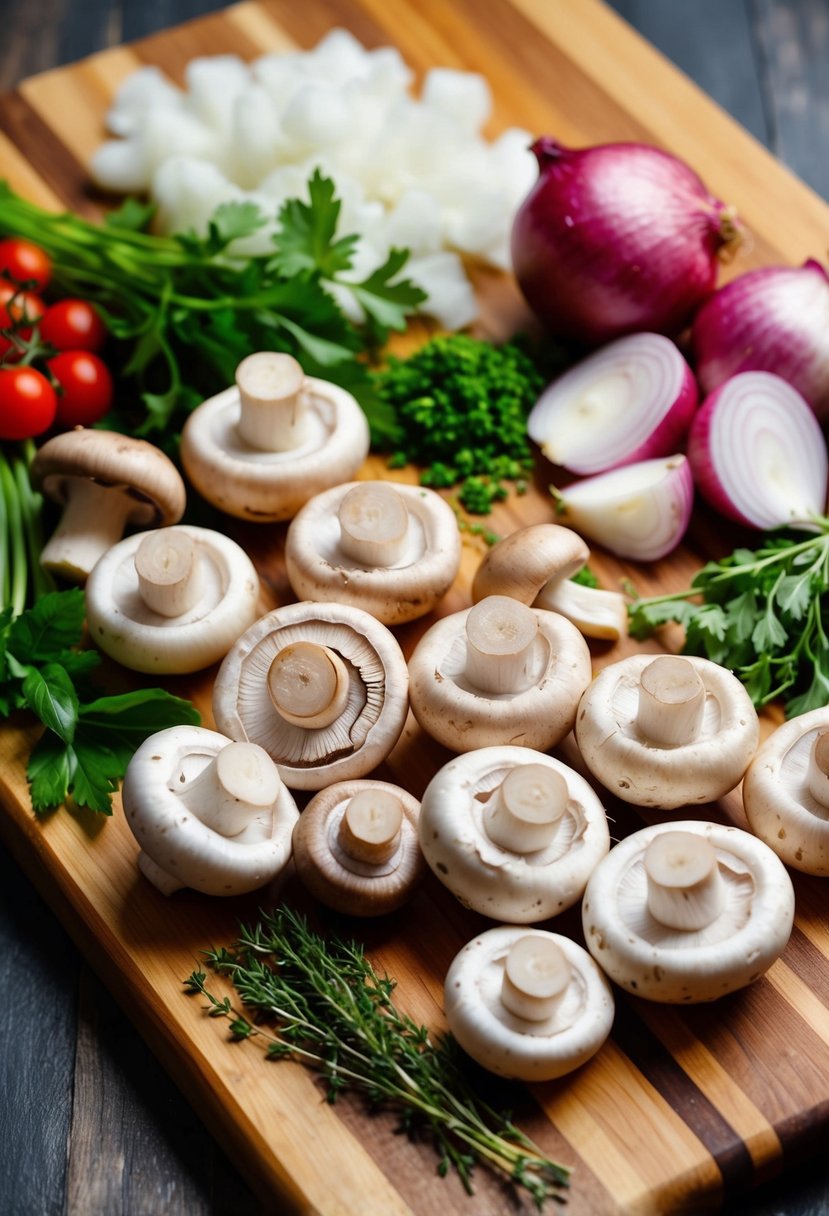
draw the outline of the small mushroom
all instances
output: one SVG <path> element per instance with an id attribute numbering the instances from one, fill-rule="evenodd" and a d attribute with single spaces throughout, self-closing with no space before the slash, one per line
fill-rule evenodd
<path id="1" fill-rule="evenodd" d="M 321 903 L 343 914 L 357 916 L 381 916 L 402 906 L 411 896 L 426 867 L 418 844 L 417 825 L 419 802 L 401 787 L 378 781 L 356 780 L 334 784 L 319 792 L 307 805 L 293 833 L 294 861 L 302 883 Z"/>
<path id="2" fill-rule="evenodd" d="M 285 554 L 288 576 L 295 594 L 301 599 L 346 603 L 362 608 L 387 625 L 397 625 L 427 614 L 446 593 L 458 573 L 461 554 L 460 536 L 454 511 L 436 492 L 421 487 L 370 481 L 342 484 L 316 496 L 302 508 L 289 527 Z"/>
<path id="3" fill-rule="evenodd" d="M 219 729 L 234 739 L 254 741 L 264 747 L 277 764 L 283 779 L 293 789 L 319 790 L 337 781 L 366 775 L 388 755 L 402 731 L 408 708 L 408 673 L 400 647 L 389 630 L 364 611 L 345 605 L 302 602 L 274 610 L 253 624 L 237 641 L 224 659 L 214 684 L 213 711 Z"/>
<path id="4" fill-rule="evenodd" d="M 710 661 L 694 657 L 635 655 L 604 668 L 585 692 L 577 713 L 575 732 L 581 755 L 594 777 L 623 800 L 637 805 L 667 809 L 713 801 L 737 786 L 758 746 L 759 721 L 745 688 L 728 670 Z"/>
<path id="5" fill-rule="evenodd" d="M 752 831 L 766 843 L 787 864 L 803 872 L 820 876 L 829 876 L 829 707 L 823 707 L 794 718 L 777 728 L 758 751 L 745 775 L 742 791 L 745 813 Z"/>
<path id="6" fill-rule="evenodd" d="M 499 1076 L 534 1082 L 549 1080 L 571 1073 L 598 1052 L 611 1030 L 615 1009 L 612 991 L 600 968 L 583 948 L 565 937 L 540 930 L 529 930 L 507 925 L 488 930 L 469 942 L 454 959 L 445 978 L 445 1012 L 450 1029 L 462 1048 L 480 1065 Z"/>
<path id="7" fill-rule="evenodd" d="M 127 668 L 141 672 L 172 674 L 198 671 L 221 659 L 242 631 L 258 617 L 259 577 L 250 559 L 234 541 L 217 532 L 192 526 L 180 525 L 126 538 L 108 551 L 94 567 L 86 586 L 86 608 L 90 637 L 104 651 Z"/>
<path id="8" fill-rule="evenodd" d="M 456 758 L 439 770 L 424 792 L 419 823 L 421 849 L 435 875 L 463 904 L 488 917 L 517 924 L 535 923 L 564 911 L 581 897 L 592 871 L 609 850 L 609 833 L 605 810 L 589 784 L 574 771 L 552 757 L 520 747 L 487 747 Z"/>
<path id="9" fill-rule="evenodd" d="M 263 749 L 250 743 L 232 742 L 219 733 L 200 727 L 178 726 L 161 731 L 147 738 L 131 758 L 123 783 L 122 798 L 126 820 L 142 850 L 137 862 L 143 874 L 166 896 L 185 886 L 209 895 L 228 896 L 249 892 L 265 885 L 286 865 L 291 853 L 291 835 L 299 814 L 293 799 L 280 780 L 276 767 Z"/>
<path id="10" fill-rule="evenodd" d="M 590 877 L 583 903 L 583 926 L 588 949 L 609 977 L 628 991 L 650 1000 L 666 1003 L 691 1003 L 715 1000 L 758 979 L 780 955 L 788 942 L 794 918 L 794 894 L 790 878 L 777 856 L 757 838 L 739 829 L 694 820 L 646 827 L 615 846 Z"/>
<path id="11" fill-rule="evenodd" d="M 590 555 L 588 547 L 578 534 L 560 525 L 538 524 L 519 529 L 495 544 L 484 557 L 473 579 L 472 595 L 475 602 L 492 595 L 510 596 L 525 604 L 555 612 L 567 618 L 587 637 L 615 640 L 627 634 L 627 612 L 625 599 L 620 593 L 578 584 L 571 579 L 586 563 Z"/>
<path id="12" fill-rule="evenodd" d="M 160 450 L 149 443 L 114 432 L 80 428 L 51 437 L 35 454 L 31 469 L 32 485 L 64 507 L 59 525 L 41 553 L 41 563 L 45 569 L 68 580 L 83 582 L 101 556 L 122 537 L 128 524 L 138 528 L 158 527 L 179 521 L 187 502 L 184 484 L 174 464 Z"/>
<path id="13" fill-rule="evenodd" d="M 413 652 L 409 663 L 411 707 L 420 725 L 435 740 L 457 752 L 502 744 L 515 744 L 544 750 L 557 744 L 572 728 L 579 699 L 591 678 L 591 661 L 586 642 L 574 626 L 557 614 L 525 606 L 516 599 L 492 595 L 471 608 L 439 619 L 423 636 Z"/>
<path id="14" fill-rule="evenodd" d="M 304 376 L 300 363 L 287 354 L 260 352 L 246 357 L 237 368 L 235 385 L 202 403 L 189 417 L 182 432 L 181 457 L 187 477 L 202 496 L 225 513 L 254 521 L 289 520 L 314 494 L 354 477 L 369 452 L 369 431 L 365 416 L 351 393 L 324 380 Z"/>

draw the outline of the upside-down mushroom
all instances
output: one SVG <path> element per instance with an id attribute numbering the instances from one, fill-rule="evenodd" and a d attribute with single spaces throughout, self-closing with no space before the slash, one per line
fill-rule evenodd
<path id="1" fill-rule="evenodd" d="M 303 602 L 279 608 L 259 619 L 240 637 L 223 660 L 214 685 L 213 712 L 218 727 L 231 738 L 258 742 L 274 759 L 285 782 L 293 789 L 319 790 L 333 782 L 366 775 L 388 755 L 402 731 L 408 708 L 408 674 L 400 646 L 389 630 L 364 611 L 346 605 Z"/>

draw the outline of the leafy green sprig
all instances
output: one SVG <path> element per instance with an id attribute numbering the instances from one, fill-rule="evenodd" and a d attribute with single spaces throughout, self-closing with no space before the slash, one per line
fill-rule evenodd
<path id="1" fill-rule="evenodd" d="M 218 997 L 207 988 L 207 973 L 197 970 L 185 981 L 187 990 L 205 997 L 209 1016 L 228 1019 L 231 1039 L 264 1038 L 268 1060 L 295 1059 L 323 1075 L 328 1085 L 328 1100 L 333 1103 L 341 1090 L 356 1089 L 373 1108 L 391 1107 L 400 1113 L 403 1130 L 411 1134 L 424 1127 L 430 1131 L 439 1154 L 438 1172 L 443 1176 L 455 1168 L 467 1192 L 472 1194 L 472 1172 L 476 1161 L 527 1190 L 540 1208 L 547 1199 L 560 1199 L 570 1171 L 548 1159 L 505 1115 L 496 1113 L 473 1093 L 459 1065 L 455 1041 L 448 1035 L 433 1043 L 426 1029 L 397 1010 L 392 997 L 395 981 L 377 974 L 359 944 L 313 933 L 304 917 L 284 907 L 251 928 L 243 927 L 233 947 L 204 952 L 209 966 L 232 981 L 245 1012 L 237 1010 L 229 997 Z M 261 1018 L 272 1022 L 274 1030 L 263 1028 Z"/>
<path id="2" fill-rule="evenodd" d="M 696 574 L 689 589 L 657 597 L 636 599 L 629 607 L 629 632 L 640 640 L 670 621 L 685 626 L 684 652 L 703 656 L 733 670 L 745 686 L 755 706 L 760 707 L 783 696 L 787 715 L 793 717 L 829 703 L 829 517 L 817 517 L 812 521 L 816 532 L 805 537 L 802 531 L 771 533 L 757 551 L 741 548 L 721 560 L 709 562 Z"/>

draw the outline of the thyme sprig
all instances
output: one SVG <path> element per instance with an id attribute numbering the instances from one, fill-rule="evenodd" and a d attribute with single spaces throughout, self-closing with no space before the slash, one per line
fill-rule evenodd
<path id="1" fill-rule="evenodd" d="M 268 1060 L 292 1058 L 320 1073 L 326 1079 L 328 1100 L 333 1103 L 342 1089 L 360 1091 L 371 1108 L 388 1107 L 400 1112 L 402 1129 L 412 1136 L 424 1126 L 431 1133 L 439 1156 L 438 1171 L 442 1177 L 455 1168 L 466 1191 L 471 1194 L 473 1166 L 478 1162 L 530 1193 L 539 1209 L 547 1199 L 562 1201 L 561 1191 L 568 1186 L 569 1169 L 550 1160 L 502 1113 L 497 1112 L 474 1093 L 461 1069 L 456 1044 L 450 1035 L 432 1041 L 427 1030 L 399 1010 L 392 999 L 395 981 L 376 972 L 358 944 L 314 933 L 303 916 L 283 907 L 252 928 L 242 927 L 234 946 L 204 952 L 208 967 L 231 980 L 244 1008 L 236 1008 L 229 996 L 219 997 L 208 989 L 206 972 L 195 970 L 185 982 L 188 991 L 205 997 L 208 1016 L 228 1019 L 231 1039 L 263 1038 Z"/>

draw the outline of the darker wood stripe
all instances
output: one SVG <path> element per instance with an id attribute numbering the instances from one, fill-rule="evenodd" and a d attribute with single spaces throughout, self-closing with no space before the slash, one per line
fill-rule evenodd
<path id="1" fill-rule="evenodd" d="M 827 1007 L 827 1025 L 829 1025 L 829 971 L 826 966 L 826 958 L 808 937 L 799 929 L 795 927 L 790 938 L 785 954 L 785 963 L 814 993 Z"/>
<path id="2" fill-rule="evenodd" d="M 92 192 L 86 166 L 80 163 L 20 92 L 13 91 L 0 95 L 0 127 L 35 171 L 71 210 L 92 219 L 99 218 L 101 211 L 101 200 Z"/>

